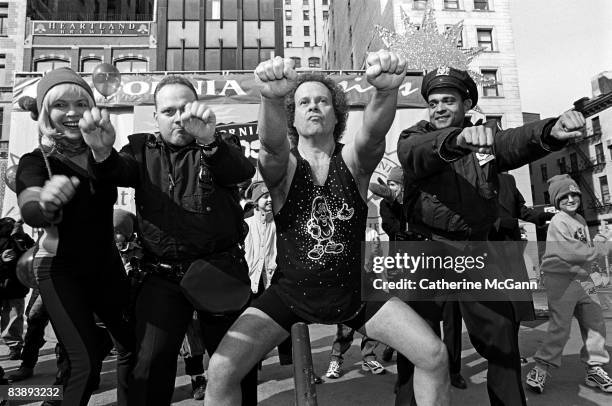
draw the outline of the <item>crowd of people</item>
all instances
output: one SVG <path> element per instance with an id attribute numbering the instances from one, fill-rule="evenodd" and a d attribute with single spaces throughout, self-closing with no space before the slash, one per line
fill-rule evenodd
<path id="1" fill-rule="evenodd" d="M 373 353 L 378 342 L 386 346 L 382 356 L 386 361 L 397 351 L 396 405 L 449 405 L 451 384 L 462 389 L 468 385 L 460 373 L 462 320 L 477 352 L 488 360 L 487 387 L 491 405 L 526 405 L 523 383 L 541 393 L 550 367 L 558 367 L 573 315 L 578 318 L 585 342 L 586 384 L 612 393 L 612 381 L 602 367 L 610 361 L 605 346 L 605 325 L 584 264 L 607 254 L 608 232 L 591 239 L 585 221 L 577 212 L 581 191 L 570 178 L 551 178 L 550 195 L 560 212 L 552 218 L 548 244 L 543 266 L 551 316 L 548 334 L 527 377 L 522 376 L 518 335 L 520 322 L 534 318 L 532 300 L 503 297 L 491 302 L 465 291 L 439 292 L 426 300 L 403 300 L 392 295 L 383 301 L 363 300 L 361 286 L 363 272 L 369 272 L 369 260 L 362 261 L 362 241 L 380 250 L 377 231 L 366 228 L 368 189 L 380 197 L 380 216 L 392 250 L 401 250 L 401 241 L 445 242 L 448 255 L 456 254 L 458 243 L 520 240 L 519 218 L 543 226 L 551 217 L 528 210 L 511 176 L 505 173 L 563 148 L 569 140 L 582 136 L 585 118 L 576 110 L 505 131 L 490 123 L 471 123 L 465 114 L 478 104 L 478 87 L 466 71 L 443 67 L 425 74 L 420 92 L 428 105 L 429 118 L 401 132 L 397 150 L 400 165 L 390 172 L 386 183 L 369 183 L 386 149 L 385 137 L 395 118 L 398 90 L 406 75 L 406 61 L 395 53 L 381 50 L 368 56 L 365 78 L 374 89 L 357 130 L 346 145 L 340 142 L 346 127 L 348 108 L 342 88 L 321 74 L 297 74 L 290 59 L 278 57 L 260 64 L 254 73 L 262 86 L 258 125 L 261 147 L 257 161 L 261 180 L 248 186 L 256 171 L 237 144 L 217 134 L 215 112 L 200 99 L 188 77 L 168 75 L 157 86 L 154 93 L 156 132 L 133 134 L 119 151 L 114 148 L 116 134 L 107 110 L 96 107 L 91 87 L 68 67 L 50 71 L 39 81 L 36 99 L 25 104 L 38 124 L 39 147 L 20 158 L 16 181 L 19 209 L 24 223 L 42 231 L 32 262 L 37 286 L 26 311 L 28 326 L 24 344 L 22 319 L 26 289 L 2 298 L 2 334 L 12 359 L 22 359 L 21 367 L 8 378 L 16 383 L 32 376 L 47 323 L 51 322 L 58 340 L 58 384 L 64 385 L 64 405 L 86 405 L 98 385 L 103 358 L 113 350 L 117 356 L 117 404 L 134 406 L 170 405 L 174 389 L 178 355 L 184 356 L 186 374 L 191 377 L 194 398 L 208 406 L 257 405 L 257 375 L 262 359 L 278 345 L 281 364 L 291 363 L 290 330 L 296 322 L 338 325 L 326 378 L 340 378 L 343 354 L 350 346 L 355 330 L 362 334 L 362 369 L 375 375 L 386 372 Z M 18 223 L 2 219 L 2 242 L 11 240 L 13 253 L 2 252 L 3 274 L 34 241 L 26 239 Z M 118 186 L 135 189 L 135 214 L 114 210 Z M 521 277 L 527 270 L 503 267 L 510 252 L 490 243 L 498 274 Z"/>

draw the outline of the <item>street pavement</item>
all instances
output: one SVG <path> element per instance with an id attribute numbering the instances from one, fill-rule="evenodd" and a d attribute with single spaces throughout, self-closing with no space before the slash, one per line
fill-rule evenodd
<path id="1" fill-rule="evenodd" d="M 338 380 L 327 380 L 317 387 L 318 406 L 394 405 L 393 390 L 396 374 L 395 357 L 391 363 L 384 363 L 388 371 L 385 375 L 374 376 L 361 370 L 359 345 L 361 337 L 356 333 L 356 338 L 344 361 L 344 375 Z M 577 323 L 574 319 L 570 339 L 564 350 L 562 368 L 553 371 L 544 393 L 540 395 L 526 391 L 529 405 L 538 406 L 591 406 L 612 404 L 612 394 L 605 394 L 584 385 L 584 368 L 579 358 L 582 341 Z M 463 337 L 462 372 L 469 385 L 467 390 L 452 389 L 452 405 L 488 406 L 486 387 L 487 362 L 474 351 L 464 327 Z M 279 366 L 277 352 L 273 351 L 264 361 L 259 376 L 260 383 L 258 388 L 259 404 L 265 406 L 282 406 L 294 404 L 292 366 Z M 326 373 L 331 345 L 335 332 L 335 326 L 311 325 L 310 330 L 313 360 L 316 373 L 322 376 Z M 522 326 L 519 337 L 522 355 L 530 362 L 523 366 L 523 378 L 533 364 L 532 357 L 546 333 L 547 319 L 540 319 Z M 104 362 L 100 389 L 93 394 L 90 405 L 114 405 L 116 401 L 114 385 L 115 374 L 114 357 L 108 357 Z M 33 377 L 21 383 L 31 385 L 52 383 L 55 371 L 54 343 L 46 343 L 42 350 L 40 360 Z M 172 405 L 201 405 L 202 403 L 191 399 L 191 387 L 189 377 L 184 375 L 183 362 L 179 360 Z M 19 361 L 7 361 L 8 349 L 0 345 L 0 363 L 9 374 L 19 366 Z M 612 336 L 612 318 L 608 317 L 606 322 L 609 343 Z M 10 405 L 40 405 L 41 402 L 14 402 Z M 607 370 L 612 374 L 612 367 L 608 366 Z M 540 301 L 536 296 L 536 307 Z"/>

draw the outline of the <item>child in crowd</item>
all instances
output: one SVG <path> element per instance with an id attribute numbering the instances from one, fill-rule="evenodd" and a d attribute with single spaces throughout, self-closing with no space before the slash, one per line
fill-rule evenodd
<path id="1" fill-rule="evenodd" d="M 605 346 L 606 329 L 601 308 L 588 271 L 593 260 L 608 254 L 610 244 L 602 244 L 612 237 L 612 233 L 599 234 L 591 241 L 586 221 L 577 211 L 581 201 L 581 192 L 576 183 L 568 174 L 553 176 L 549 181 L 549 194 L 551 200 L 559 211 L 552 219 L 548 229 L 546 249 L 542 262 L 543 281 L 547 294 L 550 316 L 547 335 L 534 356 L 536 363 L 535 367 L 527 374 L 526 385 L 536 393 L 542 393 L 546 380 L 550 375 L 549 368 L 560 366 L 563 349 L 569 337 L 573 315 L 578 319 L 584 343 L 581 353 L 581 359 L 586 365 L 586 384 L 606 392 L 612 392 L 612 380 L 601 366 L 608 364 L 610 358 Z"/>

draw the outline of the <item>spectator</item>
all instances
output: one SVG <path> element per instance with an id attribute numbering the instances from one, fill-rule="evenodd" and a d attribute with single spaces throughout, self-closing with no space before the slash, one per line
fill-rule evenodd
<path id="1" fill-rule="evenodd" d="M 23 346 L 23 334 L 25 299 L 29 289 L 21 283 L 17 277 L 16 270 L 17 262 L 22 254 L 34 244 L 34 240 L 22 231 L 21 222 L 8 217 L 0 219 L 0 330 L 3 341 L 9 348 L 9 360 L 20 360 Z"/>
<path id="2" fill-rule="evenodd" d="M 537 393 L 542 393 L 551 369 L 560 367 L 563 349 L 569 337 L 573 315 L 578 321 L 584 343 L 581 353 L 581 358 L 586 368 L 585 384 L 607 392 L 612 392 L 612 380 L 602 367 L 609 363 L 610 357 L 605 345 L 606 337 L 606 328 L 600 303 L 589 273 L 591 262 L 609 253 L 610 247 L 608 242 L 612 237 L 612 233 L 598 234 L 592 243 L 587 224 L 583 217 L 577 213 L 581 200 L 581 192 L 575 181 L 568 174 L 556 175 L 549 179 L 549 192 L 551 200 L 559 211 L 552 219 L 548 229 L 546 250 L 542 259 L 542 268 L 550 315 L 547 334 L 534 356 L 537 365 L 529 371 L 526 380 L 527 387 Z"/>

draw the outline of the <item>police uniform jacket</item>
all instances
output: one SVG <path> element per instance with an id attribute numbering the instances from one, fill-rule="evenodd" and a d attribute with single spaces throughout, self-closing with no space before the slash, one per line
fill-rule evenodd
<path id="1" fill-rule="evenodd" d="M 398 141 L 398 158 L 404 170 L 404 213 L 409 231 L 425 234 L 428 238 L 453 241 L 485 241 L 499 216 L 498 195 L 498 172 L 514 169 L 544 156 L 551 151 L 561 149 L 565 144 L 549 136 L 556 119 L 548 119 L 526 124 L 517 128 L 495 131 L 493 150 L 494 159 L 481 161 L 476 154 L 457 145 L 456 140 L 463 128 L 453 127 L 437 130 L 427 121 L 422 121 L 402 132 Z M 509 278 L 511 269 L 499 270 Z M 473 125 L 466 119 L 463 127 Z"/>

